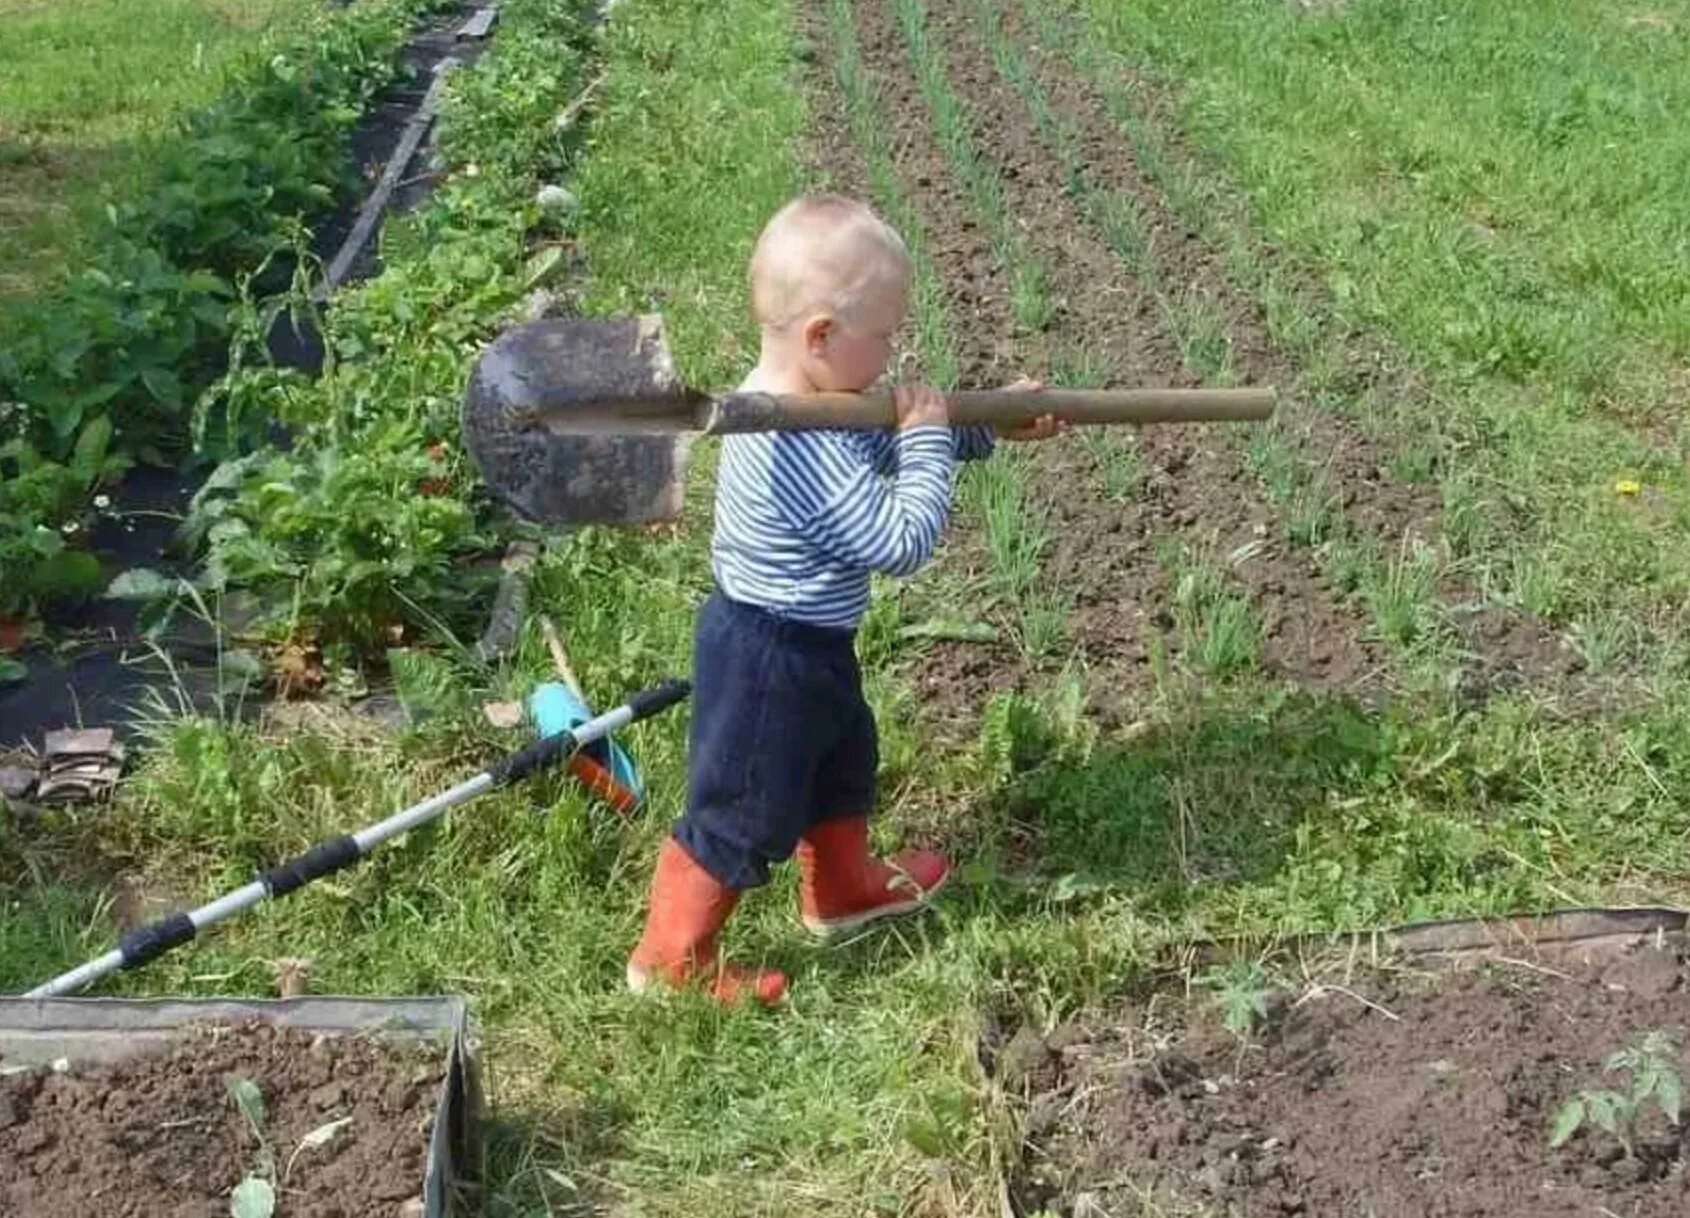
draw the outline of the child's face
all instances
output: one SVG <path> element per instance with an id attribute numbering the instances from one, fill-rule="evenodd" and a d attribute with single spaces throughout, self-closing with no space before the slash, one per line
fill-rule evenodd
<path id="1" fill-rule="evenodd" d="M 907 289 L 898 285 L 864 300 L 846 315 L 814 319 L 804 328 L 810 380 L 822 391 L 859 392 L 868 388 L 883 375 L 890 358 L 893 338 L 903 324 L 907 310 Z"/>

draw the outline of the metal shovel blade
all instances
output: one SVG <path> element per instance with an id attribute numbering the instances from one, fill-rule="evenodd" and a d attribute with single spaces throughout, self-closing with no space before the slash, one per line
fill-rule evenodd
<path id="1" fill-rule="evenodd" d="M 677 378 L 659 315 L 637 317 L 550 319 L 508 328 L 483 350 L 472 374 L 462 410 L 463 442 L 491 490 L 521 516 L 541 524 L 609 523 L 634 524 L 676 518 L 681 513 L 690 434 L 674 427 L 584 428 L 578 433 L 554 425 L 559 411 L 578 406 L 584 419 L 601 415 L 605 402 L 674 402 L 674 413 L 684 416 L 695 398 Z M 532 416 L 541 409 L 551 412 L 554 426 L 539 424 Z"/>

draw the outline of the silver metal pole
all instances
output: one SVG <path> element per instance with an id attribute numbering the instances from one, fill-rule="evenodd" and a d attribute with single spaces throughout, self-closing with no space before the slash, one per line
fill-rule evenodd
<path id="1" fill-rule="evenodd" d="M 541 741 L 494 767 L 345 838 L 323 843 L 297 860 L 184 915 L 174 915 L 140 932 L 142 940 L 115 949 L 26 992 L 25 997 L 46 998 L 74 992 L 124 967 L 142 963 L 209 927 L 243 912 L 273 895 L 283 895 L 323 874 L 358 861 L 379 844 L 430 821 L 448 809 L 522 777 L 685 697 L 685 683 L 675 683 L 585 722 L 571 731 L 569 745 L 546 747 L 557 736 Z M 309 862 L 317 851 L 327 852 L 315 862 Z"/>

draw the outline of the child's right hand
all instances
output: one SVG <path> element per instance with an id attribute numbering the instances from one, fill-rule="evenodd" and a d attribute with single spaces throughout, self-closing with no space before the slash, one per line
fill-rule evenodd
<path id="1" fill-rule="evenodd" d="M 900 386 L 892 389 L 898 429 L 903 430 L 921 426 L 949 427 L 950 423 L 949 403 L 944 394 L 934 388 L 923 386 Z"/>

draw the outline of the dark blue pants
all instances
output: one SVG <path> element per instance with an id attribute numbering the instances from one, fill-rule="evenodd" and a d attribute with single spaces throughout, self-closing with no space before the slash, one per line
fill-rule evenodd
<path id="1" fill-rule="evenodd" d="M 770 866 L 790 857 L 807 827 L 835 816 L 868 814 L 874 803 L 878 750 L 875 726 L 863 693 L 852 631 L 827 629 L 784 620 L 716 593 L 703 606 L 696 627 L 686 813 L 675 830 L 675 838 L 720 882 L 737 890 L 768 883 Z"/>

